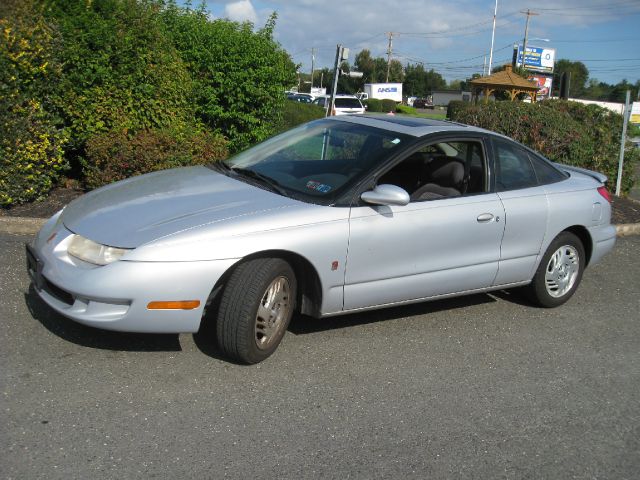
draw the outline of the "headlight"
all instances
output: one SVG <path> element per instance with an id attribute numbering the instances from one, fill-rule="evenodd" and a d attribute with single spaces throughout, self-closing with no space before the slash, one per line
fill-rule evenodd
<path id="1" fill-rule="evenodd" d="M 106 265 L 120 259 L 130 249 L 123 249 L 102 245 L 85 238 L 79 235 L 74 235 L 68 247 L 68 253 L 73 256 L 83 261 L 99 265 Z"/>

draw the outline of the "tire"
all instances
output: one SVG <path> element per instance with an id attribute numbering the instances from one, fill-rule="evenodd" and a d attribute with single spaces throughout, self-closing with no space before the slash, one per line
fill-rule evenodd
<path id="1" fill-rule="evenodd" d="M 216 326 L 218 345 L 224 355 L 234 360 L 248 364 L 258 363 L 267 358 L 275 351 L 286 331 L 293 314 L 297 290 L 297 282 L 292 268 L 286 261 L 276 258 L 258 258 L 241 263 L 231 274 L 222 294 L 217 314 Z"/>
<path id="2" fill-rule="evenodd" d="M 565 303 L 575 292 L 581 280 L 585 266 L 586 260 L 585 249 L 580 239 L 572 233 L 566 231 L 559 234 L 552 242 L 545 253 L 538 267 L 530 285 L 526 287 L 526 292 L 530 300 L 536 305 L 547 308 L 557 307 Z"/>

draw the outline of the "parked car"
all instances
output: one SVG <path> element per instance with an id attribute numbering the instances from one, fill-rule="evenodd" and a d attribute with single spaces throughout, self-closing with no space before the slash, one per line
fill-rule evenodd
<path id="1" fill-rule="evenodd" d="M 316 120 L 280 134 L 225 161 L 203 166 L 175 169 L 134 177 L 85 194 L 48 220 L 27 249 L 28 270 L 37 294 L 54 310 L 78 322 L 102 329 L 139 332 L 197 332 L 204 317 L 214 322 L 219 349 L 231 359 L 254 364 L 270 356 L 281 342 L 294 311 L 320 318 L 458 295 L 522 287 L 533 303 L 543 307 L 560 306 L 574 294 L 586 267 L 596 264 L 615 244 L 615 228 L 610 224 L 611 208 L 603 174 L 554 163 L 509 138 L 481 129 L 443 121 L 379 115 L 355 115 Z"/>
<path id="2" fill-rule="evenodd" d="M 417 98 L 413 103 L 413 107 L 416 108 L 423 108 L 421 109 L 429 108 L 433 108 L 433 104 L 431 100 L 427 98 Z"/>
<path id="3" fill-rule="evenodd" d="M 366 110 L 360 100 L 355 95 L 345 95 L 339 94 L 335 96 L 334 105 L 334 109 L 335 115 L 360 114 L 364 114 Z M 316 98 L 313 103 L 322 107 L 325 108 L 330 99 L 329 95 Z"/>
<path id="4" fill-rule="evenodd" d="M 309 103 L 313 102 L 313 98 L 312 96 L 305 93 L 299 93 L 289 98 L 289 100 L 293 100 L 295 102 L 305 103 Z"/>

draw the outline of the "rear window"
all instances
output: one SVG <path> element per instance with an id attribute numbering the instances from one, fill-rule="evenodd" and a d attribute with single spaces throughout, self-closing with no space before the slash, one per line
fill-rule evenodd
<path id="1" fill-rule="evenodd" d="M 362 105 L 357 98 L 335 98 L 335 108 L 342 108 L 361 109 Z"/>

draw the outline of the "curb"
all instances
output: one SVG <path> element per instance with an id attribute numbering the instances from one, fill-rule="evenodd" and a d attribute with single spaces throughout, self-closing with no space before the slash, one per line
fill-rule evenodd
<path id="1" fill-rule="evenodd" d="M 0 232 L 14 234 L 35 234 L 47 220 L 42 218 L 16 217 L 2 216 L 0 218 Z"/>
<path id="2" fill-rule="evenodd" d="M 633 224 L 622 224 L 616 225 L 616 232 L 618 237 L 630 236 L 635 235 L 640 235 L 640 223 L 635 223 Z"/>
<path id="3" fill-rule="evenodd" d="M 19 234 L 35 234 L 47 220 L 42 218 L 16 217 L 0 216 L 0 233 Z M 640 223 L 634 223 L 632 224 L 620 224 L 616 225 L 616 233 L 618 237 L 640 235 Z"/>

